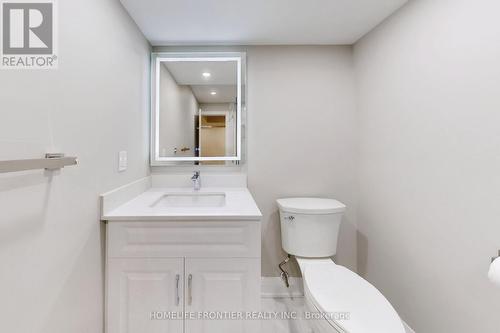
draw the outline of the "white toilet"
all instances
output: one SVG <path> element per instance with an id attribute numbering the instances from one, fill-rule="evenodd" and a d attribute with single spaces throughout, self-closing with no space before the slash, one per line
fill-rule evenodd
<path id="1" fill-rule="evenodd" d="M 302 272 L 307 312 L 316 313 L 316 319 L 311 320 L 315 333 L 347 332 L 352 333 L 404 333 L 405 329 L 396 311 L 388 301 L 375 287 L 355 273 L 344 267 L 334 263 L 330 257 L 336 254 L 339 229 L 345 205 L 333 199 L 311 198 L 288 198 L 277 200 L 280 211 L 282 246 L 287 253 L 295 256 Z"/>

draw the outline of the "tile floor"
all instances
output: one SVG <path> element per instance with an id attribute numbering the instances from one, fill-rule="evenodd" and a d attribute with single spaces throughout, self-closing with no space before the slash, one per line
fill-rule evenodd
<path id="1" fill-rule="evenodd" d="M 280 319 L 273 320 L 264 320 L 262 326 L 262 333 L 312 333 L 312 329 L 307 320 L 301 319 L 294 320 Z M 304 310 L 304 297 L 295 297 L 293 298 L 262 298 L 262 312 L 293 312 L 302 313 Z"/>
<path id="2" fill-rule="evenodd" d="M 274 320 L 264 320 L 262 323 L 262 333 L 314 333 L 309 320 L 301 319 L 294 320 L 280 319 L 276 319 Z M 290 312 L 303 313 L 305 310 L 304 297 L 296 297 L 290 298 L 286 297 L 280 298 L 262 297 L 262 312 Z M 408 329 L 406 333 L 415 333 Z"/>

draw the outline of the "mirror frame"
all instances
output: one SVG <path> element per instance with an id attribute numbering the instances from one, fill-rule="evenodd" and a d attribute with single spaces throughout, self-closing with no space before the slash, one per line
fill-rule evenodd
<path id="1" fill-rule="evenodd" d="M 242 161 L 242 87 L 246 87 L 246 82 L 243 81 L 242 77 L 246 64 L 246 53 L 242 52 L 153 52 L 151 56 L 151 108 L 150 106 L 151 126 L 150 131 L 151 135 L 150 166 L 166 166 L 177 165 L 171 162 L 190 162 L 213 161 Z M 158 126 L 160 114 L 159 96 L 160 82 L 160 66 L 161 62 L 169 62 L 180 61 L 192 62 L 207 61 L 235 61 L 237 65 L 237 106 L 236 110 L 237 114 L 236 131 L 236 156 L 204 157 L 160 157 L 159 150 L 159 126 Z M 244 76 L 246 81 L 246 70 Z"/>

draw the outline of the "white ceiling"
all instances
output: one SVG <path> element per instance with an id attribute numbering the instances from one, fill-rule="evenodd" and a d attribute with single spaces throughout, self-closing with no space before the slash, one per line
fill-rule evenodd
<path id="1" fill-rule="evenodd" d="M 206 104 L 215 103 L 234 103 L 236 99 L 237 93 L 237 89 L 236 85 L 219 85 L 215 86 L 199 85 L 190 86 L 198 102 Z M 214 95 L 211 95 L 212 90 L 218 94 Z"/>
<path id="2" fill-rule="evenodd" d="M 209 85 L 213 84 L 220 85 L 235 85 L 237 82 L 237 62 L 233 61 L 172 61 L 162 62 L 162 63 L 167 69 L 179 85 Z M 209 78 L 204 78 L 201 74 L 205 72 L 212 74 Z"/>
<path id="3" fill-rule="evenodd" d="M 170 73 L 178 85 L 190 85 L 194 95 L 199 103 L 227 103 L 236 101 L 237 91 L 237 63 L 232 61 L 223 62 L 219 61 L 181 62 L 178 61 L 174 62 L 161 62 Z M 211 74 L 209 78 L 202 77 L 205 71 Z M 216 92 L 216 96 L 211 94 L 212 91 Z"/>
<path id="4" fill-rule="evenodd" d="M 154 45 L 234 45 L 305 44 L 353 44 L 408 1 L 405 0 L 204 0 L 120 0 L 149 41 Z"/>

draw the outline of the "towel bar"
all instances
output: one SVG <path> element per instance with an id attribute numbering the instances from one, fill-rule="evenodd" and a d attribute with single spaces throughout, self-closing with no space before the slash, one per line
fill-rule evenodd
<path id="1" fill-rule="evenodd" d="M 78 162 L 76 157 L 67 157 L 63 154 L 59 153 L 46 153 L 45 158 L 35 159 L 11 160 L 4 161 L 0 161 L 0 173 L 14 172 L 39 169 L 53 170 L 60 169 L 66 166 L 76 165 Z"/>

